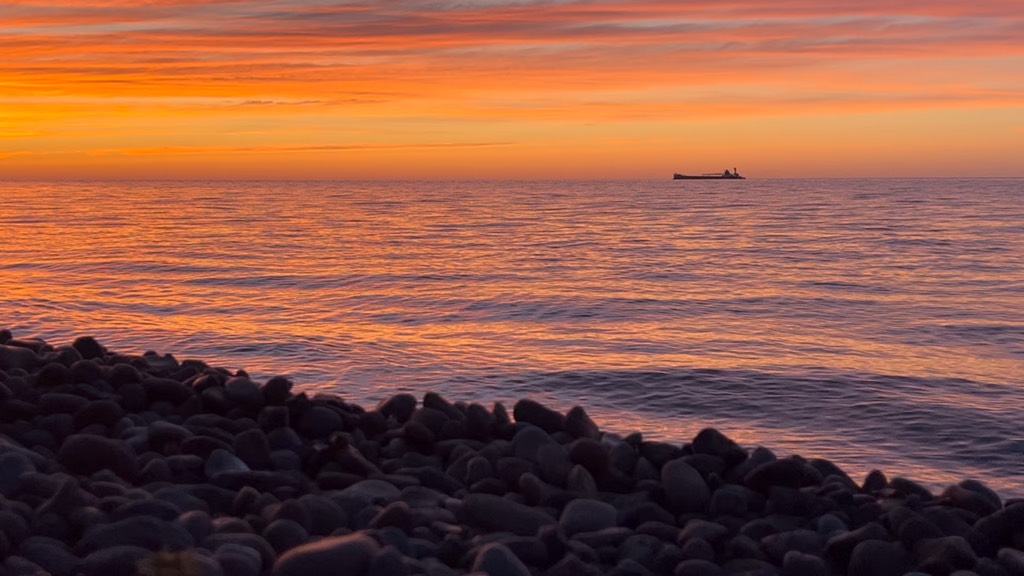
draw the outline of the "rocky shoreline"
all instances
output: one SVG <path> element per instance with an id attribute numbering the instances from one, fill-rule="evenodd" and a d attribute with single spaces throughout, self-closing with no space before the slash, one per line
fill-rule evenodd
<path id="1" fill-rule="evenodd" d="M 89 336 L 57 348 L 37 339 L 17 339 L 2 329 L 0 343 L 0 574 L 71 576 L 185 575 L 206 576 L 390 575 L 487 573 L 498 576 L 676 575 L 937 575 L 1024 576 L 1024 500 L 1004 500 L 979 482 L 966 480 L 935 495 L 914 481 L 874 471 L 858 483 L 827 460 L 777 456 L 763 446 L 748 451 L 714 429 L 705 429 L 685 445 L 645 441 L 640 433 L 623 437 L 602 432 L 579 406 L 563 415 L 527 398 L 512 408 L 449 402 L 438 394 L 398 394 L 368 410 L 334 395 L 297 393 L 282 376 L 257 384 L 245 374 L 150 352 L 138 357 L 110 352 Z"/>

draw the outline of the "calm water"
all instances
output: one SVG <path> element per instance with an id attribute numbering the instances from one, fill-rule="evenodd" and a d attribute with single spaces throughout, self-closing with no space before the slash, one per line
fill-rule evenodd
<path id="1" fill-rule="evenodd" d="M 121 352 L 161 351 L 213 361 L 263 377 L 283 372 L 310 389 L 334 390 L 366 405 L 399 391 L 439 390 L 452 399 L 509 400 L 531 395 L 567 409 L 578 402 L 611 429 L 682 441 L 711 424 L 749 445 L 763 443 L 778 452 L 829 457 L 858 477 L 875 467 L 935 484 L 976 476 L 1006 494 L 1024 495 L 1024 180 L 750 180 L 740 182 L 302 183 L 132 183 L 0 184 L 0 325 L 59 344 L 88 333 Z"/>

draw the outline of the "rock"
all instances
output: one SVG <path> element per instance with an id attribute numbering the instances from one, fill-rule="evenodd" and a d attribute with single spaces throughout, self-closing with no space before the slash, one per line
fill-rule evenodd
<path id="1" fill-rule="evenodd" d="M 818 576 L 829 574 L 827 566 L 823 559 L 815 555 L 807 554 L 794 550 L 785 554 L 782 564 L 782 576 Z"/>
<path id="2" fill-rule="evenodd" d="M 945 564 L 958 569 L 971 569 L 977 561 L 975 553 L 966 539 L 960 536 L 947 536 L 931 539 L 920 540 L 914 550 L 918 557 L 925 561 L 930 560 L 939 564 Z"/>
<path id="3" fill-rule="evenodd" d="M 289 398 L 293 384 L 288 378 L 281 376 L 275 376 L 263 384 L 260 390 L 266 403 L 272 405 L 282 405 L 286 403 Z"/>
<path id="4" fill-rule="evenodd" d="M 393 526 L 408 534 L 412 533 L 414 525 L 414 520 L 411 509 L 407 503 L 403 501 L 393 502 L 382 509 L 370 522 L 369 527 L 376 529 Z"/>
<path id="5" fill-rule="evenodd" d="M 285 519 L 277 519 L 267 525 L 262 534 L 263 538 L 271 545 L 277 554 L 282 554 L 286 551 L 306 543 L 308 536 L 308 532 L 299 524 L 293 520 Z"/>
<path id="6" fill-rule="evenodd" d="M 480 548 L 474 559 L 471 570 L 475 572 L 483 572 L 491 576 L 530 576 L 530 572 L 522 562 L 506 547 L 499 543 L 489 543 Z"/>
<path id="7" fill-rule="evenodd" d="M 617 511 L 612 505 L 596 500 L 579 498 L 570 501 L 565 507 L 558 522 L 568 537 L 583 532 L 592 532 L 616 526 Z"/>
<path id="8" fill-rule="evenodd" d="M 264 402 L 264 395 L 260 388 L 247 377 L 234 377 L 228 379 L 224 385 L 225 395 L 230 402 L 249 410 L 257 410 L 263 406 Z"/>
<path id="9" fill-rule="evenodd" d="M 889 487 L 898 494 L 903 496 L 916 495 L 925 501 L 932 500 L 934 497 L 929 490 L 920 484 L 912 480 L 901 477 L 897 477 L 890 480 Z"/>
<path id="10" fill-rule="evenodd" d="M 948 500 L 953 506 L 969 511 L 982 517 L 990 515 L 998 511 L 1001 507 L 1001 502 L 996 495 L 968 489 L 961 485 L 954 485 L 948 487 L 939 497 Z M 994 501 L 991 496 L 995 497 Z"/>
<path id="11" fill-rule="evenodd" d="M 176 523 L 169 523 L 150 516 L 138 516 L 95 527 L 84 535 L 77 546 L 82 551 L 89 552 L 120 545 L 135 546 L 155 551 L 163 549 L 180 550 L 195 547 L 195 542 L 190 533 L 182 526 Z"/>
<path id="12" fill-rule="evenodd" d="M 230 472 L 248 472 L 250 469 L 243 461 L 230 452 L 222 449 L 215 449 L 206 460 L 203 470 L 207 478 L 212 479 L 218 475 Z"/>
<path id="13" fill-rule="evenodd" d="M 372 559 L 369 569 L 368 576 L 407 576 L 409 573 L 409 569 L 403 560 L 403 556 L 394 546 L 385 546 Z"/>
<path id="14" fill-rule="evenodd" d="M 784 459 L 776 460 L 759 465 L 744 476 L 744 485 L 764 495 L 768 495 L 774 486 L 781 486 L 791 488 L 798 488 L 820 484 L 822 480 L 820 473 L 801 459 L 793 457 Z"/>
<path id="15" fill-rule="evenodd" d="M 674 576 L 722 576 L 726 573 L 717 565 L 707 560 L 690 559 L 692 560 L 685 560 L 677 565 L 674 572 Z"/>
<path id="16" fill-rule="evenodd" d="M 35 353 L 29 349 L 20 347 L 5 345 L 0 345 L 0 370 L 9 370 L 16 369 L 31 370 L 37 365 L 39 361 Z"/>
<path id="17" fill-rule="evenodd" d="M 81 561 L 75 556 L 69 547 L 61 541 L 45 537 L 35 536 L 27 539 L 21 543 L 19 550 L 22 556 L 35 563 L 54 576 L 72 576 Z"/>
<path id="18" fill-rule="evenodd" d="M 902 576 L 908 569 L 908 555 L 905 549 L 898 544 L 891 543 L 878 540 L 867 540 L 858 544 L 854 549 L 849 562 L 848 571 L 848 576 Z"/>
<path id="19" fill-rule="evenodd" d="M 590 418 L 582 407 L 575 406 L 566 414 L 564 427 L 566 432 L 575 438 L 581 439 L 585 439 L 599 440 L 601 435 L 599 428 Z"/>
<path id="20" fill-rule="evenodd" d="M 1000 549 L 997 553 L 996 558 L 1000 565 L 1012 576 L 1024 576 L 1024 551 L 1012 548 L 1006 547 Z"/>
<path id="21" fill-rule="evenodd" d="M 90 402 L 75 412 L 73 416 L 73 423 L 76 430 L 81 430 L 91 425 L 98 424 L 108 428 L 114 426 L 124 415 L 124 410 L 119 404 L 111 400 L 99 400 Z"/>
<path id="22" fill-rule="evenodd" d="M 65 439 L 58 452 L 57 457 L 58 461 L 70 471 L 77 474 L 88 475 L 103 469 L 108 469 L 124 480 L 132 480 L 135 476 L 136 468 L 135 464 L 136 454 L 127 442 L 88 434 L 73 434 Z"/>
<path id="23" fill-rule="evenodd" d="M 78 351 L 82 358 L 87 360 L 92 359 L 99 359 L 103 358 L 106 352 L 104 348 L 91 336 L 83 336 L 75 339 L 71 346 Z"/>
<path id="24" fill-rule="evenodd" d="M 325 438 L 333 432 L 341 429 L 343 425 L 343 421 L 339 415 L 331 409 L 321 406 L 314 406 L 299 418 L 298 427 L 299 431 L 305 435 L 312 438 Z"/>
<path id="25" fill-rule="evenodd" d="M 146 548 L 129 545 L 115 544 L 88 554 L 79 565 L 79 571 L 82 576 L 136 576 L 138 563 L 151 556 L 152 552 Z"/>
<path id="26" fill-rule="evenodd" d="M 363 498 L 368 502 L 386 505 L 398 499 L 402 492 L 392 484 L 379 480 L 364 480 L 350 486 L 340 493 L 347 496 L 354 496 Z"/>
<path id="27" fill-rule="evenodd" d="M 718 489 L 712 494 L 709 509 L 709 514 L 713 517 L 730 516 L 741 518 L 747 514 L 748 510 L 748 502 L 746 498 L 735 490 L 727 489 L 724 487 Z"/>
<path id="28" fill-rule="evenodd" d="M 570 553 L 564 555 L 561 560 L 552 566 L 547 572 L 547 576 L 602 576 L 603 572 L 596 566 L 584 562 L 574 554 Z"/>
<path id="29" fill-rule="evenodd" d="M 783 532 L 767 536 L 761 539 L 760 545 L 770 559 L 777 563 L 781 563 L 788 552 L 793 551 L 819 556 L 823 553 L 825 541 L 818 533 L 814 531 L 800 529 L 791 531 Z"/>
<path id="30" fill-rule="evenodd" d="M 0 495 L 9 498 L 14 496 L 20 492 L 24 483 L 22 476 L 27 473 L 36 472 L 36 468 L 30 459 L 24 455 L 14 451 L 0 454 Z"/>
<path id="31" fill-rule="evenodd" d="M 690 519 L 680 532 L 677 541 L 678 543 L 683 544 L 691 538 L 700 538 L 710 543 L 714 544 L 729 535 L 730 531 L 727 527 L 717 523 L 699 519 Z"/>
<path id="32" fill-rule="evenodd" d="M 255 428 L 241 432 L 235 436 L 232 446 L 235 455 L 251 469 L 265 470 L 272 468 L 271 455 L 271 449 L 266 436 L 261 429 Z"/>
<path id="33" fill-rule="evenodd" d="M 556 523 L 555 519 L 540 509 L 532 508 L 504 498 L 487 494 L 470 494 L 463 500 L 463 504 L 459 512 L 461 521 L 489 531 L 505 531 L 524 536 L 534 536 L 542 526 Z"/>
<path id="34" fill-rule="evenodd" d="M 570 471 L 569 475 L 566 480 L 566 488 L 570 491 L 579 496 L 586 497 L 593 497 L 597 492 L 597 488 L 596 481 L 587 469 L 579 465 L 575 465 Z"/>
<path id="35" fill-rule="evenodd" d="M 259 552 L 249 547 L 239 544 L 229 542 L 218 547 L 213 555 L 226 575 L 235 576 L 258 576 L 261 572 L 262 560 Z"/>
<path id="36" fill-rule="evenodd" d="M 535 401 L 528 399 L 522 399 L 514 405 L 513 414 L 516 422 L 524 422 L 535 425 L 549 434 L 564 430 L 564 417 L 559 413 L 546 407 Z"/>
<path id="37" fill-rule="evenodd" d="M 346 574 L 358 575 L 367 571 L 373 558 L 381 549 L 376 541 L 360 532 L 350 535 L 327 538 L 300 546 L 287 552 L 278 559 L 273 568 L 272 576 L 304 576 L 335 573 L 342 566 Z"/>
<path id="38" fill-rule="evenodd" d="M 513 453 L 517 458 L 521 458 L 530 462 L 537 463 L 540 457 L 540 449 L 545 446 L 561 447 L 544 431 L 538 427 L 530 426 L 525 426 L 517 432 L 513 439 L 512 443 Z"/>
<path id="39" fill-rule="evenodd" d="M 52 388 L 63 385 L 73 383 L 73 378 L 70 369 L 66 366 L 57 362 L 51 362 L 43 367 L 37 374 L 36 383 L 40 388 Z"/>
<path id="40" fill-rule="evenodd" d="M 706 483 L 697 471 L 681 459 L 677 459 L 666 463 L 661 472 L 661 486 L 664 492 L 671 510 L 676 513 L 699 512 L 705 512 L 710 501 L 710 492 Z"/>
<path id="41" fill-rule="evenodd" d="M 573 442 L 569 448 L 569 458 L 574 464 L 581 465 L 593 474 L 600 474 L 606 471 L 611 466 L 610 457 L 607 448 L 599 442 L 590 438 L 582 438 Z"/>
<path id="42" fill-rule="evenodd" d="M 417 404 L 416 396 L 406 393 L 395 395 L 379 403 L 375 409 L 387 417 L 394 417 L 396 421 L 403 424 L 409 420 L 415 411 Z"/>
<path id="43" fill-rule="evenodd" d="M 648 569 L 653 569 L 655 566 L 654 562 L 664 545 L 660 540 L 652 536 L 640 534 L 633 534 L 624 540 L 618 547 L 618 557 L 620 561 L 625 560 L 630 560 L 634 561 Z"/>

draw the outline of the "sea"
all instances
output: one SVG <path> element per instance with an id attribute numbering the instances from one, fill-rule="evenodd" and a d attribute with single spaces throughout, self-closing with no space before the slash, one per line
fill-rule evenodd
<path id="1" fill-rule="evenodd" d="M 751 179 L 740 181 L 226 182 L 0 182 L 0 326 L 59 345 L 88 334 L 120 353 L 155 351 L 247 371 L 256 380 L 286 374 L 304 391 L 331 391 L 368 408 L 397 392 L 438 392 L 451 400 L 512 403 L 528 396 L 563 410 L 579 404 L 604 428 L 619 434 L 640 431 L 648 439 L 685 443 L 704 427 L 714 426 L 746 446 L 764 445 L 778 454 L 829 458 L 860 481 L 871 469 L 916 480 L 936 490 L 966 478 L 979 479 L 1005 496 L 1024 497 L 1024 179 Z"/>

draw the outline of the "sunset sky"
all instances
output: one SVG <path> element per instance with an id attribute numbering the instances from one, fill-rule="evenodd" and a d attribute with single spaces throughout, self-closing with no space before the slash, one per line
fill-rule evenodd
<path id="1" fill-rule="evenodd" d="M 378 1 L 4 0 L 0 11 L 0 178 L 667 178 L 673 171 L 702 172 L 736 167 L 749 176 L 1024 176 L 1024 12 L 1019 1 L 768 1 L 384 0 Z"/>

